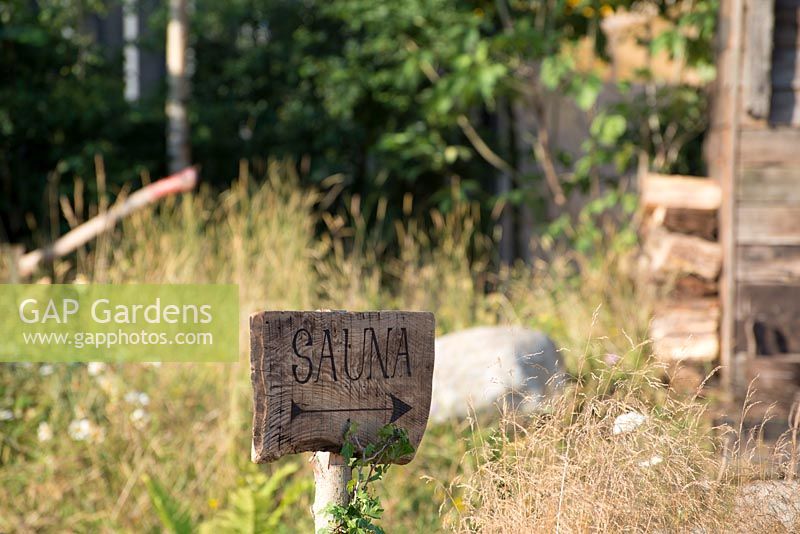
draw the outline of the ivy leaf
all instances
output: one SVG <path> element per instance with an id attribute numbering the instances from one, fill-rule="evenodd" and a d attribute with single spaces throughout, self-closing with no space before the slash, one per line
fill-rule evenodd
<path id="1" fill-rule="evenodd" d="M 354 452 L 354 447 L 351 441 L 346 441 L 343 446 L 341 450 L 341 454 L 346 460 L 350 460 L 353 456 Z"/>

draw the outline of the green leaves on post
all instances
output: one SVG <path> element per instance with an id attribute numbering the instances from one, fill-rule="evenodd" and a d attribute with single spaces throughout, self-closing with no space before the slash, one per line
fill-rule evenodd
<path id="1" fill-rule="evenodd" d="M 363 534 L 369 533 L 384 534 L 384 530 L 373 522 L 381 518 L 384 511 L 378 498 L 373 495 L 372 485 L 383 478 L 391 464 L 396 460 L 414 452 L 406 431 L 391 424 L 383 427 L 379 430 L 377 442 L 366 445 L 358 454 L 360 447 L 355 437 L 356 425 L 351 423 L 345 434 L 345 443 L 341 451 L 353 471 L 353 478 L 349 481 L 347 490 L 350 494 L 350 503 L 346 506 L 334 505 L 329 509 L 340 525 L 334 533 Z"/>

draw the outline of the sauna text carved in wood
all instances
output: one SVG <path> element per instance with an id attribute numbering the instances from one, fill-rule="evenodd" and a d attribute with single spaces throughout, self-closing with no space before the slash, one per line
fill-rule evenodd
<path id="1" fill-rule="evenodd" d="M 383 311 L 379 312 L 261 312 L 251 316 L 251 377 L 254 390 L 253 461 L 261 463 L 275 460 L 283 455 L 309 451 L 340 452 L 344 434 L 351 422 L 356 424 L 355 440 L 364 446 L 376 440 L 378 430 L 389 422 L 407 430 L 412 445 L 416 448 L 421 440 L 429 414 L 434 357 L 434 315 L 426 312 Z"/>

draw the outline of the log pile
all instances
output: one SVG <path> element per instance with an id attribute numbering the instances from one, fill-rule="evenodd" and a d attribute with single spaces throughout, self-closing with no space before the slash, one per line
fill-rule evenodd
<path id="1" fill-rule="evenodd" d="M 643 247 L 641 265 L 646 281 L 659 287 L 659 298 L 656 303 L 650 333 L 656 358 L 666 362 L 712 362 L 718 357 L 720 313 L 718 282 L 722 263 L 722 250 L 717 238 L 718 223 L 717 216 L 721 198 L 721 192 L 716 182 L 706 178 L 646 174 L 640 177 Z"/>

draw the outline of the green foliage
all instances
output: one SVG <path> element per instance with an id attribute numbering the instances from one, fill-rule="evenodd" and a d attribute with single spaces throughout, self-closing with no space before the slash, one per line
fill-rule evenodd
<path id="1" fill-rule="evenodd" d="M 625 132 L 627 128 L 627 124 L 624 116 L 620 114 L 608 113 L 602 112 L 593 121 L 590 128 L 590 133 L 595 140 L 602 146 L 607 147 L 613 146 Z"/>
<path id="2" fill-rule="evenodd" d="M 406 431 L 393 425 L 386 425 L 379 430 L 377 442 L 361 446 L 356 437 L 357 426 L 352 422 L 345 433 L 345 441 L 341 453 L 345 458 L 353 471 L 353 477 L 348 483 L 348 491 L 351 499 L 347 506 L 335 505 L 330 506 L 330 512 L 339 524 L 333 531 L 351 534 L 372 533 L 384 533 L 383 529 L 374 523 L 381 518 L 384 511 L 379 499 L 374 495 L 373 484 L 383 479 L 391 464 L 404 457 L 413 453 L 414 449 L 410 442 Z"/>
<path id="3" fill-rule="evenodd" d="M 567 193 L 576 188 L 586 191 L 631 170 L 636 156 L 648 154 L 653 168 L 665 172 L 701 173 L 700 143 L 708 112 L 703 88 L 649 81 L 647 91 L 621 91 L 617 101 L 597 103 L 606 83 L 590 62 L 579 61 L 588 41 L 599 58 L 605 55 L 605 40 L 599 22 L 613 10 L 631 8 L 630 0 L 599 3 L 586 0 L 543 2 L 456 0 L 333 0 L 325 2 L 278 0 L 198 0 L 191 11 L 190 40 L 194 58 L 189 107 L 194 160 L 203 167 L 203 180 L 224 188 L 242 158 L 262 164 L 267 157 L 289 157 L 300 162 L 302 181 L 318 184 L 333 174 L 349 195 L 332 195 L 329 208 L 335 213 L 357 196 L 366 209 L 386 198 L 384 249 L 394 249 L 393 222 L 437 208 L 447 212 L 454 183 L 463 197 L 479 202 L 486 216 L 502 201 L 543 207 L 547 199 L 535 127 L 518 138 L 516 108 L 535 116 L 553 94 L 570 99 L 593 125 L 580 153 L 566 154 L 558 146 L 548 147 Z M 24 215 L 30 211 L 40 221 L 49 206 L 44 200 L 46 185 L 69 197 L 71 180 L 94 175 L 94 154 L 105 156 L 111 195 L 145 169 L 154 177 L 164 171 L 164 113 L 161 87 L 134 105 L 122 100 L 122 50 L 102 43 L 84 30 L 86 17 L 104 18 L 118 7 L 118 0 L 12 1 L 0 5 L 0 64 L 13 82 L 0 87 L 0 181 L 11 194 L 0 197 L 1 230 L 15 241 L 25 236 Z M 712 43 L 719 0 L 657 3 L 658 12 L 673 24 L 645 43 L 653 53 L 667 52 L 709 80 L 714 75 Z M 167 8 L 158 4 L 147 19 L 138 45 L 146 52 L 162 55 Z M 496 195 L 497 161 L 486 158 L 489 150 L 512 169 L 513 190 Z M 413 213 L 403 213 L 402 198 L 414 192 Z M 97 192 L 90 181 L 85 204 L 91 204 Z M 24 179 L 31 187 L 8 187 Z"/>
<path id="4" fill-rule="evenodd" d="M 267 148 L 272 156 L 291 155 L 297 160 L 306 155 L 310 164 L 306 178 L 317 182 L 334 173 L 342 173 L 350 191 L 365 196 L 374 190 L 377 177 L 387 172 L 392 179 L 384 183 L 384 193 L 398 199 L 417 181 L 419 193 L 435 191 L 446 183 L 445 176 L 464 153 L 462 140 L 456 134 L 455 117 L 470 106 L 492 98 L 505 67 L 491 60 L 487 44 L 480 39 L 477 18 L 455 0 L 422 0 L 400 3 L 384 1 L 344 0 L 316 4 L 268 0 L 237 0 L 223 4 L 200 0 L 194 17 L 192 39 L 199 60 L 193 80 L 193 142 L 204 168 L 226 180 L 221 173 L 239 158 L 263 157 Z M 424 74 L 425 69 L 442 70 L 443 74 L 434 88 Z M 456 75 L 444 74 L 444 69 L 452 70 Z"/>
<path id="5" fill-rule="evenodd" d="M 302 479 L 290 480 L 291 476 L 298 470 L 298 464 L 286 463 L 269 476 L 253 467 L 252 472 L 245 474 L 239 486 L 230 493 L 227 499 L 228 507 L 220 511 L 210 519 L 198 525 L 194 523 L 185 507 L 159 483 L 148 475 L 144 479 L 149 496 L 164 529 L 171 534 L 211 533 L 240 534 L 255 534 L 264 532 L 277 533 L 289 533 L 294 531 L 285 521 L 300 498 L 311 490 L 311 481 Z"/>
<path id="6" fill-rule="evenodd" d="M 262 472 L 246 475 L 243 484 L 228 496 L 229 507 L 201 525 L 199 533 L 255 534 L 264 532 L 277 533 L 294 531 L 284 521 L 293 515 L 292 509 L 303 494 L 309 492 L 312 485 L 309 479 L 288 480 L 298 469 L 298 464 L 288 463 L 280 467 L 269 477 Z M 277 494 L 282 490 L 280 498 Z"/>
<path id="7" fill-rule="evenodd" d="M 100 0 L 71 1 L 45 0 L 34 2 L 23 0 L 10 0 L 0 3 L 0 66 L 4 80 L 0 87 L 0 183 L 4 192 L 0 197 L 0 238 L 18 240 L 28 232 L 24 222 L 26 213 L 31 212 L 40 220 L 46 212 L 45 189 L 49 181 L 57 190 L 59 177 L 65 185 L 77 176 L 88 178 L 94 176 L 94 156 L 98 153 L 106 158 L 110 188 L 138 178 L 138 172 L 142 167 L 158 173 L 164 144 L 151 142 L 163 135 L 162 101 L 154 107 L 131 108 L 123 99 L 123 81 L 120 49 L 102 47 L 88 31 L 87 18 L 91 16 L 103 17 L 111 6 Z M 96 192 L 92 186 L 87 200 L 93 200 Z M 72 187 L 64 187 L 64 192 L 71 192 Z"/>
<path id="8" fill-rule="evenodd" d="M 625 222 L 630 220 L 637 206 L 636 194 L 617 191 L 610 191 L 595 198 L 586 204 L 574 219 L 565 214 L 554 220 L 548 227 L 543 237 L 544 243 L 551 243 L 566 238 L 567 246 L 590 260 L 596 268 L 605 261 L 605 255 L 612 256 L 623 254 L 631 250 L 638 240 L 636 229 Z"/>
<path id="9" fill-rule="evenodd" d="M 363 234 L 374 231 L 367 222 L 351 226 L 335 221 L 317 238 L 314 225 L 329 214 L 320 211 L 318 195 L 303 188 L 292 176 L 292 166 L 273 164 L 262 185 L 242 180 L 220 195 L 206 188 L 178 203 L 169 200 L 164 209 L 146 209 L 129 218 L 110 237 L 106 250 L 90 250 L 77 273 L 88 280 L 122 284 L 130 280 L 177 283 L 222 281 L 240 284 L 242 317 L 264 308 L 428 309 L 436 312 L 438 334 L 478 325 L 519 324 L 543 330 L 562 347 L 566 370 L 573 376 L 587 376 L 596 368 L 584 365 L 580 356 L 587 352 L 599 367 L 608 353 L 623 355 L 628 366 L 649 358 L 649 345 L 638 346 L 632 354 L 629 339 L 646 340 L 652 308 L 634 278 L 632 251 L 591 247 L 588 253 L 550 249 L 545 261 L 493 274 L 487 266 L 489 237 L 481 232 L 474 204 L 453 201 L 450 213 L 432 212 L 434 233 L 410 218 L 403 226 L 403 254 L 386 263 L 372 260 L 376 244 Z M 95 376 L 83 365 L 0 365 L 0 410 L 14 418 L 0 421 L 0 531 L 157 532 L 165 530 L 144 484 L 132 484 L 131 473 L 149 473 L 182 502 L 195 525 L 233 507 L 231 496 L 257 468 L 245 463 L 251 437 L 252 397 L 248 361 L 244 353 L 238 364 L 110 366 Z M 373 493 L 386 511 L 379 523 L 388 532 L 453 532 L 452 520 L 464 511 L 462 480 L 476 467 L 468 456 L 470 428 L 466 422 L 430 426 L 412 465 L 388 471 Z M 287 509 L 282 522 L 295 532 L 310 531 L 310 491 Z M 286 487 L 311 479 L 310 469 L 296 458 L 301 470 L 285 480 L 267 509 L 279 508 Z M 586 221 L 601 229 L 606 243 L 617 243 L 613 226 L 615 208 Z M 132 392 L 148 392 L 147 420 L 132 420 L 136 406 L 125 399 Z M 85 418 L 91 425 L 91 435 L 82 441 L 70 436 L 71 423 Z M 353 249 L 342 245 L 343 236 L 353 236 Z M 581 221 L 568 220 L 567 237 Z M 53 436 L 37 437 L 43 423 Z M 627 204 L 631 194 L 617 199 Z M 267 478 L 282 462 L 267 470 Z M 612 204 L 595 203 L 597 210 Z M 58 271 L 69 274 L 60 261 Z M 588 329 L 594 338 L 587 344 Z"/>
<path id="10" fill-rule="evenodd" d="M 603 85 L 599 76 L 591 72 L 587 73 L 582 73 L 577 70 L 573 55 L 563 50 L 543 58 L 541 65 L 540 79 L 544 87 L 552 91 L 558 91 L 573 98 L 577 106 L 584 111 L 589 110 L 595 103 Z"/>
<path id="11" fill-rule="evenodd" d="M 650 167 L 657 172 L 691 174 L 702 174 L 704 170 L 701 149 L 703 134 L 708 124 L 708 96 L 705 91 L 682 81 L 669 85 L 657 84 L 650 80 L 646 86 L 644 97 L 636 99 L 629 98 L 615 105 L 616 111 L 625 115 L 631 127 L 631 141 L 650 156 Z M 649 46 L 651 54 L 666 52 L 669 57 L 684 63 L 687 69 L 693 69 L 701 83 L 710 83 L 716 75 L 714 51 L 714 37 L 719 6 L 719 0 L 703 0 L 671 8 L 667 4 L 659 6 L 661 15 L 673 24 L 644 43 Z M 646 80 L 653 75 L 646 69 L 641 73 Z"/>
<path id="12" fill-rule="evenodd" d="M 590 135 L 582 144 L 583 154 L 575 163 L 572 184 L 586 188 L 597 174 L 599 169 L 611 167 L 614 172 L 622 174 L 631 167 L 637 154 L 638 143 L 630 137 L 635 136 L 635 128 L 625 116 L 627 104 L 620 103 L 601 112 L 595 117 L 590 126 Z"/>
<path id="13" fill-rule="evenodd" d="M 158 481 L 147 475 L 143 475 L 143 480 L 145 484 L 152 503 L 161 522 L 165 530 L 171 534 L 190 534 L 194 531 L 194 527 L 188 512 Z"/>
<path id="14" fill-rule="evenodd" d="M 663 50 L 672 58 L 684 59 L 687 65 L 697 69 L 704 82 L 711 82 L 715 75 L 713 40 L 716 27 L 716 20 L 719 8 L 719 0 L 701 0 L 690 4 L 688 8 L 683 6 L 678 9 L 669 9 L 664 5 L 662 14 L 672 22 L 673 26 L 654 36 L 650 43 L 651 52 L 655 54 Z"/>

